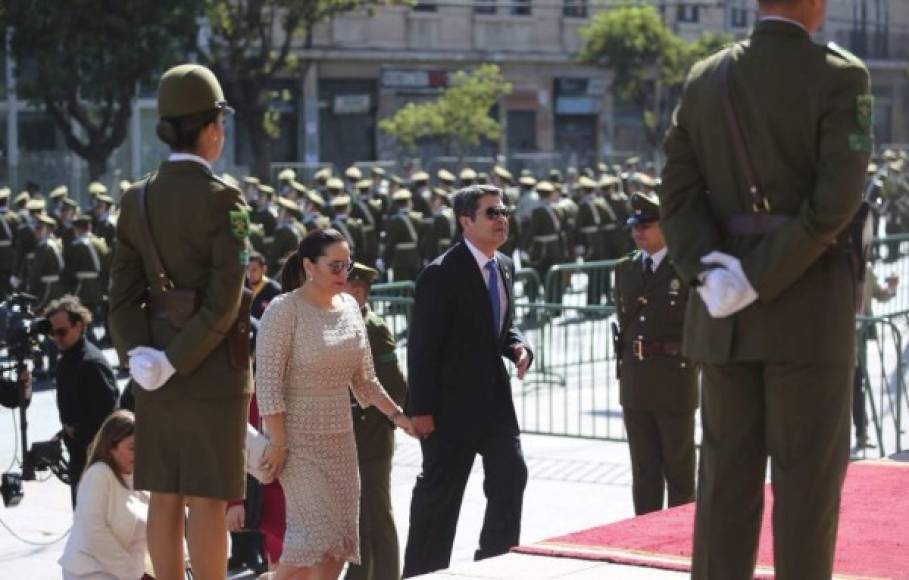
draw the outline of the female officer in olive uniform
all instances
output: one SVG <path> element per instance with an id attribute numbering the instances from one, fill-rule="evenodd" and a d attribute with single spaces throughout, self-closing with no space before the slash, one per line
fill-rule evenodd
<path id="1" fill-rule="evenodd" d="M 184 64 L 166 71 L 158 88 L 159 121 L 156 133 L 173 151 L 157 173 L 137 184 L 123 196 L 111 273 L 110 326 L 120 360 L 129 363 L 136 403 L 136 445 L 135 488 L 152 491 L 148 522 L 149 550 L 158 580 L 183 579 L 184 506 L 189 505 L 188 544 L 194 577 L 204 579 L 225 578 L 227 561 L 225 511 L 226 500 L 243 497 L 245 425 L 251 391 L 248 351 L 248 314 L 241 305 L 249 219 L 241 192 L 214 176 L 210 165 L 220 157 L 224 142 L 223 115 L 232 112 L 213 73 L 203 66 Z"/>

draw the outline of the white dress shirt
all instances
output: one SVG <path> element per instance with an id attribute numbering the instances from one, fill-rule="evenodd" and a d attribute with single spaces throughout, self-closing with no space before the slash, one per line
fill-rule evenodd
<path id="1" fill-rule="evenodd" d="M 656 272 L 660 264 L 668 252 L 668 247 L 665 246 L 660 250 L 651 255 L 646 252 L 642 250 L 641 251 L 643 255 L 642 264 L 643 264 L 645 259 L 649 257 L 652 261 L 652 271 Z"/>
<path id="2" fill-rule="evenodd" d="M 197 163 L 201 164 L 205 167 L 210 171 L 212 171 L 211 164 L 205 159 L 197 155 L 189 153 L 175 153 L 177 152 L 169 154 L 168 161 L 193 161 Z"/>
<path id="3" fill-rule="evenodd" d="M 489 273 L 486 269 L 486 265 L 492 258 L 487 256 L 474 245 L 465 237 L 464 240 L 465 244 L 470 251 L 476 261 L 479 268 L 485 284 L 489 288 Z M 496 270 L 498 281 L 498 288 L 500 307 L 499 331 L 501 332 L 502 327 L 508 307 L 507 294 L 500 270 L 496 266 Z"/>

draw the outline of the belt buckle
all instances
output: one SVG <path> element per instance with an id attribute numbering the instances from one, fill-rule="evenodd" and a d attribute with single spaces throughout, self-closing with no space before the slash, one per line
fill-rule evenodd
<path id="1" fill-rule="evenodd" d="M 632 355 L 640 361 L 643 360 L 644 356 L 643 351 L 643 344 L 642 340 L 637 339 L 632 341 Z"/>

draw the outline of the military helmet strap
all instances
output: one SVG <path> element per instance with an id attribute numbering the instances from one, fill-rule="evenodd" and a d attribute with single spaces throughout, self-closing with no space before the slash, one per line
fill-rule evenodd
<path id="1" fill-rule="evenodd" d="M 722 105 L 732 137 L 733 148 L 745 174 L 751 203 L 751 212 L 770 212 L 770 204 L 759 187 L 752 161 L 749 155 L 739 121 L 734 109 L 729 82 L 729 70 L 734 47 L 727 50 L 721 62 L 719 71 L 721 88 L 720 93 Z"/>

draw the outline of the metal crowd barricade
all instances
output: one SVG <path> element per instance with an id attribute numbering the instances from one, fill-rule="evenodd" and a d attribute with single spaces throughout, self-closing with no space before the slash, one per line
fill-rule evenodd
<path id="1" fill-rule="evenodd" d="M 409 319 L 414 293 L 415 284 L 411 281 L 403 281 L 399 282 L 372 284 L 369 300 L 373 305 L 373 310 L 383 318 L 387 317 L 402 325 L 401 332 L 406 333 L 406 323 Z M 407 315 L 402 322 L 399 318 L 403 314 Z"/>
<path id="2" fill-rule="evenodd" d="M 517 301 L 524 298 L 532 302 L 542 297 L 543 284 L 538 272 L 531 268 L 520 268 L 515 273 L 515 292 Z"/>
<path id="3" fill-rule="evenodd" d="M 613 271 L 618 260 L 604 260 L 600 261 L 566 263 L 553 265 L 547 273 L 545 281 L 545 301 L 551 303 L 565 303 L 564 297 L 566 293 L 573 294 L 579 294 L 583 296 L 583 305 L 594 306 L 602 302 L 611 303 L 611 291 L 613 280 Z M 589 291 L 592 283 L 596 286 L 595 291 L 591 295 Z M 597 301 L 590 305 L 591 296 Z M 579 305 L 576 300 L 571 300 L 572 304 Z"/>
<path id="4" fill-rule="evenodd" d="M 873 440 L 881 457 L 902 451 L 905 446 L 903 440 L 902 419 L 909 401 L 905 379 L 904 352 L 901 328 L 906 328 L 909 317 L 909 311 L 881 317 L 858 317 L 856 335 L 858 376 L 862 382 L 863 401 L 858 404 L 865 404 L 869 437 Z"/>
<path id="5" fill-rule="evenodd" d="M 887 302 L 876 302 L 874 306 L 875 313 L 882 315 L 909 310 L 909 291 L 907 287 L 909 283 L 909 233 L 874 239 L 872 243 L 871 254 L 872 265 L 871 270 L 879 283 L 884 284 L 888 276 L 894 275 L 898 276 L 900 283 L 895 297 Z"/>
<path id="6" fill-rule="evenodd" d="M 407 342 L 409 323 L 412 312 L 413 302 L 413 296 L 376 293 L 372 292 L 368 299 L 368 303 L 373 311 L 381 317 L 389 327 L 396 344 L 396 352 L 401 370 L 406 374 Z M 373 290 L 377 286 L 386 286 L 384 285 L 374 285 Z"/>
<path id="7" fill-rule="evenodd" d="M 617 379 L 615 375 L 615 354 L 612 347 L 610 324 L 614 311 L 612 306 L 566 306 L 559 304 L 516 303 L 516 323 L 534 349 L 534 362 L 522 381 L 512 376 L 512 393 L 523 432 L 583 438 L 625 440 Z"/>

